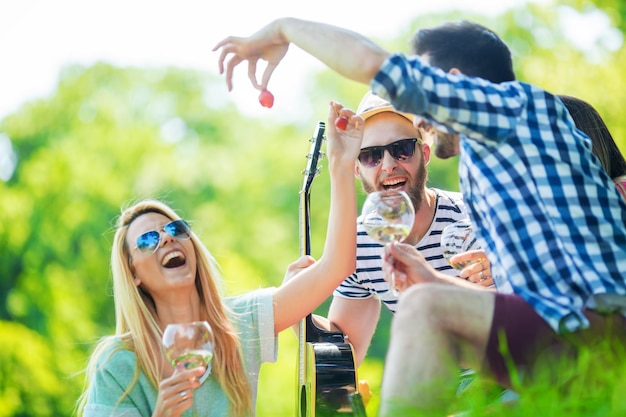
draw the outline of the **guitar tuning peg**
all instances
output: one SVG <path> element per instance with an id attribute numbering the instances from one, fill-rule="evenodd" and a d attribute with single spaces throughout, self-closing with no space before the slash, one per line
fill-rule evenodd
<path id="1" fill-rule="evenodd" d="M 319 175 L 320 173 L 320 169 L 321 171 L 322 166 L 318 166 L 318 168 L 316 168 L 315 175 Z"/>
<path id="2" fill-rule="evenodd" d="M 326 157 L 326 153 L 322 152 L 320 152 L 319 155 L 319 159 L 325 158 Z"/>

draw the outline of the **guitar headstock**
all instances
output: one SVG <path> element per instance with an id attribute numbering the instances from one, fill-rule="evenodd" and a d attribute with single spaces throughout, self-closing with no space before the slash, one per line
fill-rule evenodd
<path id="1" fill-rule="evenodd" d="M 308 159 L 307 165 L 303 173 L 305 177 L 303 183 L 301 192 L 308 194 L 314 178 L 319 174 L 320 168 L 318 165 L 319 160 L 325 155 L 320 151 L 325 138 L 324 134 L 325 132 L 325 123 L 319 120 L 313 135 L 310 139 L 311 144 L 309 152 L 306 156 Z"/>

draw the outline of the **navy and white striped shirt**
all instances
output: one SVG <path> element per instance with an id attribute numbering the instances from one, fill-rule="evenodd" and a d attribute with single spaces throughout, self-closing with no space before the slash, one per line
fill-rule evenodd
<path id="1" fill-rule="evenodd" d="M 626 203 L 592 151 L 589 137 L 577 130 L 566 108 L 557 97 L 537 87 L 521 82 L 494 84 L 482 79 L 447 73 L 423 63 L 418 58 L 395 54 L 384 63 L 371 85 L 373 92 L 391 101 L 398 110 L 418 114 L 442 130 L 461 134 L 461 152 L 459 166 L 462 193 L 482 247 L 486 249 L 498 290 L 512 292 L 522 297 L 558 332 L 573 331 L 588 327 L 589 323 L 581 311 L 593 297 L 611 301 L 617 307 L 626 305 Z"/>
<path id="2" fill-rule="evenodd" d="M 357 250 L 356 271 L 341 284 L 334 292 L 333 296 L 348 298 L 368 298 L 374 296 L 379 297 L 390 310 L 395 313 L 398 298 L 389 291 L 389 283 L 383 278 L 381 256 L 383 252 L 383 246 L 368 236 L 362 224 L 360 216 L 357 221 Z M 419 251 L 434 268 L 446 274 L 453 276 L 459 276 L 460 271 L 453 269 L 444 257 L 440 246 L 441 234 L 444 227 L 460 219 L 468 218 L 461 194 L 457 192 L 451 192 L 432 188 L 436 195 L 436 202 L 434 218 L 428 231 L 416 246 Z"/>

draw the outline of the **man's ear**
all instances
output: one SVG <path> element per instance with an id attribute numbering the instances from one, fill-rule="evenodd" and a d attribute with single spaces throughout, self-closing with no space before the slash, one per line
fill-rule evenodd
<path id="1" fill-rule="evenodd" d="M 354 171 L 355 177 L 361 180 L 359 164 L 358 162 L 359 161 L 355 162 L 355 166 Z"/>
<path id="2" fill-rule="evenodd" d="M 423 156 L 425 165 L 428 165 L 430 161 L 431 157 L 431 149 L 429 145 L 425 143 L 421 145 L 422 147 Z"/>

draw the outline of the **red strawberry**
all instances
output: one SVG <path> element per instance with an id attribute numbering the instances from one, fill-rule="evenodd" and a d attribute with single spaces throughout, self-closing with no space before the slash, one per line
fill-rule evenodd
<path id="1" fill-rule="evenodd" d="M 346 117 L 342 116 L 335 118 L 335 125 L 337 128 L 338 129 L 342 130 L 346 130 L 348 124 L 348 120 Z"/>
<path id="2" fill-rule="evenodd" d="M 264 107 L 270 108 L 273 106 L 274 102 L 274 98 L 273 94 L 266 89 L 263 89 L 260 94 L 259 96 L 259 100 L 260 104 Z"/>

